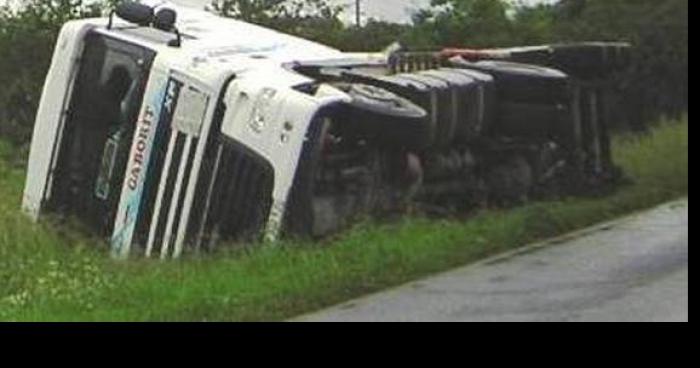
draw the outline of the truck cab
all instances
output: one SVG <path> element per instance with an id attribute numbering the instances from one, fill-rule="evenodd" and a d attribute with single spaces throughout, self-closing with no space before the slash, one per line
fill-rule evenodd
<path id="1" fill-rule="evenodd" d="M 75 217 L 93 232 L 109 240 L 114 254 L 123 258 L 136 249 L 144 254 L 180 255 L 186 240 L 202 244 L 205 237 L 195 235 L 215 231 L 223 237 L 263 231 L 269 239 L 276 239 L 308 129 L 321 110 L 348 99 L 344 93 L 325 86 L 313 94 L 297 91 L 311 80 L 284 67 L 289 63 L 346 58 L 340 51 L 260 27 L 172 5 L 152 8 L 155 15 L 160 9 L 176 10 L 178 34 L 117 19 L 93 19 L 68 22 L 60 34 L 37 116 L 23 204 L 24 210 L 36 220 L 45 211 Z M 245 182 L 235 183 L 220 178 L 227 171 L 245 170 Z M 233 208 L 222 203 L 225 198 L 245 208 Z"/>

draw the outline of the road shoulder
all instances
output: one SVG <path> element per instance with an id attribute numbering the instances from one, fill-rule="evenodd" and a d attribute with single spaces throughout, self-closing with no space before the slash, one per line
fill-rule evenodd
<path id="1" fill-rule="evenodd" d="M 494 257 L 475 264 L 346 303 L 330 309 L 298 318 L 294 321 L 656 321 L 688 321 L 688 199 L 662 205 L 654 209 L 602 224 Z"/>

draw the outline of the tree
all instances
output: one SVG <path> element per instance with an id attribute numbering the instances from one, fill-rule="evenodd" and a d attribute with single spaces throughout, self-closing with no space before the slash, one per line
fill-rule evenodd
<path id="1" fill-rule="evenodd" d="M 429 44 L 447 46 L 489 47 L 509 45 L 511 38 L 512 25 L 508 15 L 512 6 L 507 2 L 499 0 L 432 0 L 433 10 L 420 12 L 414 19 L 416 28 L 411 38 L 422 48 Z"/>
<path id="2" fill-rule="evenodd" d="M 540 4 L 532 6 L 522 3 L 515 7 L 512 19 L 512 43 L 519 45 L 530 45 L 543 44 L 551 41 L 555 36 L 556 14 L 552 5 L 544 4 Z"/>
<path id="3" fill-rule="evenodd" d="M 71 19 L 94 16 L 100 13 L 100 4 L 93 2 L 89 6 L 81 0 L 22 0 L 16 8 L 0 7 L 0 67 L 0 103 L 0 135 L 18 144 L 27 144 L 33 128 L 34 116 L 39 100 L 44 79 L 51 59 L 56 38 L 62 24 Z"/>
<path id="4" fill-rule="evenodd" d="M 411 28 L 410 26 L 385 22 L 374 19 L 369 19 L 364 26 L 360 27 L 354 26 L 344 29 L 339 35 L 335 43 L 330 43 L 336 47 L 348 51 L 362 52 L 382 50 L 389 46 L 396 41 L 404 41 L 405 36 Z"/>
<path id="5" fill-rule="evenodd" d="M 645 122 L 657 119 L 661 115 L 677 116 L 688 111 L 688 43 L 689 39 L 688 16 L 688 0 L 561 0 L 556 9 L 556 20 L 553 35 L 555 41 L 584 41 L 593 40 L 616 41 L 630 41 L 634 47 L 630 66 L 624 74 L 618 76 L 618 85 L 623 90 L 624 104 L 630 107 L 627 115 L 628 125 L 639 126 Z"/>
<path id="6" fill-rule="evenodd" d="M 214 0 L 212 7 L 215 12 L 221 16 L 233 18 L 257 24 L 284 32 L 294 34 L 301 37 L 329 44 L 337 44 L 344 29 L 343 24 L 339 18 L 343 7 L 334 6 L 326 0 Z"/>

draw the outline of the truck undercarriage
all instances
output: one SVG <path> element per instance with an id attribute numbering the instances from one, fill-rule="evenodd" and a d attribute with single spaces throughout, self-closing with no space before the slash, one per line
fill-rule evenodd
<path id="1" fill-rule="evenodd" d="M 312 171 L 316 177 L 306 201 L 311 203 L 304 216 L 293 215 L 294 222 L 302 217 L 306 223 L 298 233 L 322 237 L 352 223 L 352 218 L 369 214 L 402 213 L 408 211 L 440 216 L 455 215 L 488 205 L 514 205 L 535 198 L 591 193 L 615 182 L 622 175 L 612 161 L 609 135 L 607 131 L 606 77 L 624 64 L 623 54 L 599 62 L 612 64 L 593 74 L 589 68 L 578 70 L 577 58 L 570 62 L 525 64 L 501 57 L 495 58 L 470 50 L 469 57 L 458 56 L 445 59 L 436 54 L 396 54 L 389 72 L 377 75 L 355 72 L 352 67 L 338 70 L 304 64 L 296 69 L 323 83 L 365 85 L 381 88 L 424 108 L 428 115 L 421 125 L 405 120 L 393 123 L 385 121 L 388 112 L 373 117 L 365 107 L 340 110 L 328 119 L 331 126 L 319 140 L 323 146 L 311 162 L 318 162 Z M 618 44 L 578 45 L 591 51 L 578 55 L 584 58 L 606 47 L 614 51 L 628 47 Z M 556 50 L 578 50 L 573 44 L 559 47 L 542 47 L 543 51 L 557 56 Z"/>

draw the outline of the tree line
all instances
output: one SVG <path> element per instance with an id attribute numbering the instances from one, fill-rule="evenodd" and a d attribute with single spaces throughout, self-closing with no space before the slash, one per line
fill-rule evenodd
<path id="1" fill-rule="evenodd" d="M 626 106 L 628 114 L 621 114 L 620 128 L 638 128 L 662 115 L 680 115 L 688 110 L 688 0 L 562 0 L 552 5 L 527 5 L 517 0 L 433 0 L 430 8 L 421 10 L 414 15 L 412 24 L 398 25 L 371 19 L 361 26 L 343 24 L 341 17 L 342 9 L 325 0 L 213 0 L 211 10 L 221 15 L 244 20 L 320 42 L 347 51 L 378 51 L 398 40 L 409 50 L 437 50 L 443 47 L 503 47 L 579 41 L 628 41 L 635 45 L 630 69 L 616 77 L 615 85 L 620 89 L 620 106 Z M 102 2 L 79 0 L 20 0 L 20 7 L 0 7 L 0 118 L 0 137 L 25 146 L 31 137 L 34 115 L 40 96 L 42 84 L 51 58 L 53 45 L 62 24 L 69 20 L 103 14 L 113 0 Z"/>

